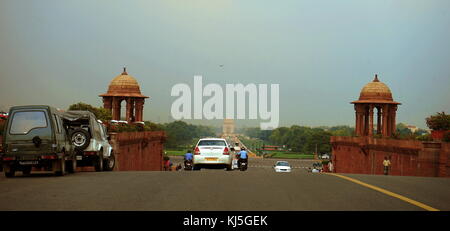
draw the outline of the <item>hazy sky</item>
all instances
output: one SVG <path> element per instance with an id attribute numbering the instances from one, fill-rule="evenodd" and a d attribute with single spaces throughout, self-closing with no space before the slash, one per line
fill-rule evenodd
<path id="1" fill-rule="evenodd" d="M 272 1 L 252 0 L 233 1 L 229 0 L 145 0 L 140 1 L 86 0 L 42 0 L 36 1 L 14 0 L 0 0 L 0 109 L 6 110 L 12 105 L 45 104 L 66 109 L 69 105 L 80 101 L 101 107 L 102 102 L 98 95 L 106 92 L 109 83 L 126 66 L 129 74 L 138 80 L 143 94 L 152 97 L 145 102 L 144 119 L 159 122 L 168 122 L 171 104 L 177 98 L 169 96 L 172 86 L 178 83 L 193 85 L 193 75 L 202 75 L 204 83 L 253 83 L 280 84 L 280 125 L 354 125 L 354 108 L 349 102 L 357 99 L 363 86 L 372 80 L 375 73 L 379 74 L 379 79 L 391 88 L 395 100 L 403 104 L 399 106 L 397 121 L 426 127 L 424 118 L 438 111 L 450 112 L 450 0 L 375 0 L 371 1 L 351 0 Z M 190 121 L 192 123 L 220 124 L 217 121 Z M 255 121 L 240 121 L 239 124 L 258 125 Z"/>

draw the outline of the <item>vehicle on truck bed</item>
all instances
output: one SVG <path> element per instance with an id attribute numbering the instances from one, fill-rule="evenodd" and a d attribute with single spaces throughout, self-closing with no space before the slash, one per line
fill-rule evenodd
<path id="1" fill-rule="evenodd" d="M 76 157 L 78 166 L 94 166 L 96 171 L 112 171 L 115 165 L 115 158 L 113 149 L 109 142 L 109 138 L 107 134 L 106 128 L 102 122 L 96 118 L 94 114 L 88 111 L 68 111 L 63 114 L 64 123 L 68 130 L 70 139 L 75 149 Z"/>
<path id="2" fill-rule="evenodd" d="M 63 125 L 62 113 L 55 108 L 48 106 L 34 105 L 32 106 L 16 106 L 10 108 L 8 120 L 4 130 L 2 159 L 4 172 L 6 177 L 14 177 L 16 171 L 22 171 L 25 175 L 30 174 L 33 167 L 44 169 L 48 171 L 53 171 L 55 175 L 64 175 L 66 171 L 73 173 L 76 169 L 75 153 L 68 136 L 68 132 Z"/>

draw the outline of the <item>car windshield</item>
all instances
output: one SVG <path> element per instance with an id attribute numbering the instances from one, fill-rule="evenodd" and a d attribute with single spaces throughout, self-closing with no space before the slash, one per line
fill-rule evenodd
<path id="1" fill-rule="evenodd" d="M 287 162 L 279 162 L 278 161 L 277 166 L 289 166 L 289 163 Z"/>
<path id="2" fill-rule="evenodd" d="M 199 146 L 226 146 L 226 145 L 225 141 L 221 140 L 201 140 L 198 145 Z"/>
<path id="3" fill-rule="evenodd" d="M 10 131 L 10 134 L 25 134 L 29 133 L 31 129 L 38 128 L 43 128 L 47 127 L 47 120 L 44 111 L 22 111 L 20 112 L 15 112 L 13 115 Z"/>

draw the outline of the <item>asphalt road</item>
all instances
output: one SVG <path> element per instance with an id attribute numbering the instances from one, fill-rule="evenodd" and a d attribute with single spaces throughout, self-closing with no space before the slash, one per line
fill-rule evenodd
<path id="1" fill-rule="evenodd" d="M 80 172 L 62 177 L 56 177 L 46 173 L 33 172 L 31 176 L 21 176 L 19 172 L 16 177 L 11 179 L 0 176 L 0 210 L 66 210 L 77 211 L 92 210 L 99 211 L 122 210 L 170 210 L 181 211 L 228 210 L 249 211 L 265 210 L 280 211 L 314 211 L 318 210 L 333 211 L 381 211 L 423 211 L 423 209 L 394 197 L 379 192 L 332 175 L 308 172 L 307 167 L 311 166 L 312 161 L 290 161 L 295 168 L 292 173 L 275 173 L 271 167 L 276 160 L 251 159 L 248 171 L 226 171 L 219 169 L 203 169 L 199 171 L 153 172 Z M 345 174 L 345 175 L 399 194 L 441 210 L 450 210 L 450 178 L 435 178 L 357 175 Z M 173 158 L 175 163 L 181 160 Z"/>

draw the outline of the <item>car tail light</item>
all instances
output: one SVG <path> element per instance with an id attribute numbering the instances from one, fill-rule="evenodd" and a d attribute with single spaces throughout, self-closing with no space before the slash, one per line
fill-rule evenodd
<path id="1" fill-rule="evenodd" d="M 96 152 L 94 151 L 87 151 L 83 153 L 86 155 L 96 155 Z"/>
<path id="2" fill-rule="evenodd" d="M 230 154 L 229 151 L 228 147 L 225 147 L 223 153 L 223 155 L 229 155 Z"/>
<path id="3" fill-rule="evenodd" d="M 3 161 L 10 161 L 15 160 L 15 157 L 3 157 Z"/>
<path id="4" fill-rule="evenodd" d="M 200 154 L 200 150 L 199 150 L 198 146 L 197 146 L 194 151 L 194 155 L 199 155 Z"/>
<path id="5" fill-rule="evenodd" d="M 41 159 L 48 159 L 52 160 L 53 159 L 57 159 L 57 156 L 55 155 L 43 155 L 42 154 Z"/>

